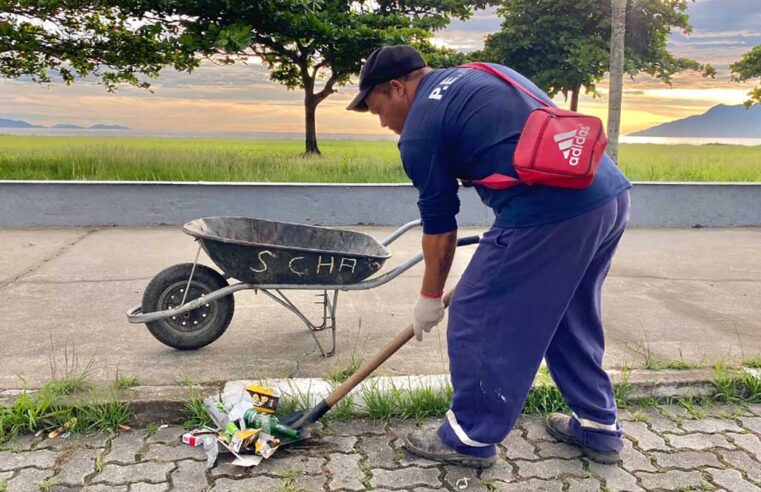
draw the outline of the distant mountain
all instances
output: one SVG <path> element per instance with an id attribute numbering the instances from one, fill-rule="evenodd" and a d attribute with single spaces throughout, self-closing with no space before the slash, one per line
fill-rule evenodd
<path id="1" fill-rule="evenodd" d="M 692 116 L 666 123 L 641 131 L 631 134 L 631 136 L 666 137 L 691 137 L 714 138 L 761 138 L 761 106 L 757 105 L 747 109 L 742 105 L 736 105 L 732 106 L 721 104 L 713 107 L 703 114 Z"/>
<path id="2" fill-rule="evenodd" d="M 33 125 L 24 121 L 19 120 L 15 120 L 5 119 L 0 118 L 0 128 L 43 128 L 38 125 Z"/>
<path id="3" fill-rule="evenodd" d="M 98 124 L 87 127 L 71 124 L 60 123 L 49 128 L 58 129 L 76 129 L 107 130 L 126 130 L 130 128 L 124 126 L 118 125 Z M 0 128 L 47 128 L 49 127 L 38 125 L 34 125 L 24 121 L 5 119 L 0 118 Z"/>
<path id="4" fill-rule="evenodd" d="M 123 126 L 119 125 L 97 124 L 89 127 L 90 129 L 111 130 L 125 130 L 130 128 Z"/>

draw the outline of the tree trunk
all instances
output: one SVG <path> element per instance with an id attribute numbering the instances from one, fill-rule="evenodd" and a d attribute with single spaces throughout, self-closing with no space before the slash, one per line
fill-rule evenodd
<path id="1" fill-rule="evenodd" d="M 607 154 L 618 164 L 618 149 L 621 115 L 624 67 L 625 27 L 627 0 L 611 0 L 612 14 L 612 27 L 610 49 L 610 72 L 609 91 L 608 124 L 607 132 L 608 138 Z"/>
<path id="2" fill-rule="evenodd" d="M 321 153 L 318 147 L 316 131 L 316 112 L 318 101 L 313 94 L 307 92 L 305 99 L 305 114 L 306 118 L 305 125 L 306 136 L 305 147 L 305 155 L 320 155 Z"/>
<path id="3" fill-rule="evenodd" d="M 577 111 L 579 95 L 581 87 L 580 85 L 577 85 L 573 88 L 572 93 L 570 109 L 572 111 Z"/>

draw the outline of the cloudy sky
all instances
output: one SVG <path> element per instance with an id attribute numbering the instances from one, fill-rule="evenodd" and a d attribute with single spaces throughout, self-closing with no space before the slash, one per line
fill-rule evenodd
<path id="1" fill-rule="evenodd" d="M 248 65 L 217 66 L 207 63 L 190 75 L 167 71 L 153 83 L 153 93 L 125 87 L 110 95 L 99 85 L 82 82 L 69 86 L 39 86 L 28 82 L 0 80 L 0 118 L 20 119 L 36 124 L 72 123 L 87 126 L 97 123 L 119 124 L 144 131 L 201 132 L 303 132 L 303 95 L 269 81 L 266 70 L 255 62 Z M 675 77 L 672 88 L 643 76 L 625 82 L 624 109 L 622 132 L 629 133 L 660 123 L 703 112 L 717 103 L 741 104 L 753 83 L 741 85 L 730 81 L 728 66 L 761 42 L 761 0 L 698 0 L 688 8 L 693 31 L 689 36 L 674 32 L 668 44 L 675 54 L 714 64 L 719 73 L 716 79 L 705 79 L 693 72 Z M 347 112 L 343 109 L 356 90 L 355 86 L 347 86 L 321 104 L 318 110 L 318 132 L 327 133 L 377 134 L 383 132 L 371 116 Z M 493 11 L 482 11 L 466 22 L 455 22 L 435 37 L 438 43 L 466 51 L 482 48 L 484 35 L 499 30 L 500 20 Z M 607 104 L 604 81 L 600 86 L 603 97 L 581 96 L 580 111 L 605 117 Z M 566 104 L 560 96 L 557 103 Z"/>

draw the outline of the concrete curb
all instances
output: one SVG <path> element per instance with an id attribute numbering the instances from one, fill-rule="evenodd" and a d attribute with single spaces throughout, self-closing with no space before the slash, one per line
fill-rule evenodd
<path id="1" fill-rule="evenodd" d="M 661 371 L 631 370 L 627 376 L 630 389 L 627 400 L 632 402 L 652 398 L 661 399 L 670 398 L 711 396 L 715 394 L 714 378 L 716 374 L 714 370 L 706 368 L 691 370 L 665 370 Z M 116 400 L 131 405 L 134 413 L 133 424 L 139 427 L 158 422 L 179 423 L 183 421 L 183 409 L 191 394 L 188 386 L 140 386 L 119 392 Z M 200 395 L 218 394 L 254 382 L 278 388 L 285 398 L 296 398 L 300 402 L 309 401 L 313 406 L 330 393 L 335 384 L 324 379 L 312 378 L 297 378 L 288 380 L 281 379 L 248 381 L 231 381 L 224 385 L 193 385 L 192 390 Z M 392 389 L 407 390 L 417 388 L 429 388 L 435 391 L 443 391 L 449 381 L 448 375 L 425 375 L 417 376 L 375 377 L 365 382 L 353 390 L 355 410 L 359 416 L 367 413 L 363 395 L 370 389 L 384 391 Z M 0 404 L 10 404 L 24 390 L 0 390 Z M 622 370 L 608 370 L 614 383 L 620 383 L 625 376 Z M 761 379 L 761 369 L 741 369 L 747 373 Z"/>
<path id="2" fill-rule="evenodd" d="M 614 383 L 620 383 L 626 378 L 631 387 L 629 397 L 632 401 L 653 398 L 667 398 L 711 396 L 714 392 L 712 381 L 715 377 L 715 371 L 711 369 L 697 369 L 686 371 L 671 370 L 657 371 L 638 370 L 629 372 L 626 376 L 619 370 L 609 370 L 608 373 Z M 393 390 L 406 391 L 421 389 L 429 389 L 436 393 L 442 393 L 451 385 L 448 374 L 434 375 L 381 377 L 371 379 L 362 383 L 351 392 L 355 412 L 360 415 L 367 414 L 365 395 L 371 392 L 387 393 Z M 263 384 L 280 390 L 281 394 L 293 398 L 297 398 L 299 402 L 309 402 L 310 406 L 317 404 L 329 394 L 336 385 L 323 379 L 310 378 L 300 379 L 274 379 L 262 381 L 232 381 L 225 384 L 224 392 L 242 388 L 254 382 Z M 534 387 L 541 385 L 536 383 Z"/>

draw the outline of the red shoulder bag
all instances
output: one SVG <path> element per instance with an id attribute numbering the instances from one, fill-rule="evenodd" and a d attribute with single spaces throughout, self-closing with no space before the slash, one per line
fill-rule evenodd
<path id="1" fill-rule="evenodd" d="M 502 72 L 484 63 L 467 63 L 460 67 L 477 69 L 497 76 L 509 84 L 525 93 L 543 106 L 531 112 L 521 133 L 512 161 L 519 179 L 501 174 L 494 174 L 482 179 L 465 182 L 465 184 L 476 184 L 498 190 L 507 189 L 520 184 L 532 185 L 537 184 L 564 188 L 581 189 L 591 185 L 607 144 L 607 140 L 602 123 L 599 118 L 551 106 Z"/>

